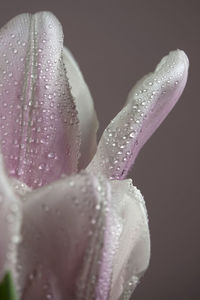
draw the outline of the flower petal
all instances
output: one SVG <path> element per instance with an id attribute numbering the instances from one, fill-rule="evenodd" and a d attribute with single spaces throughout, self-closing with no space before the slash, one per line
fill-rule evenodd
<path id="1" fill-rule="evenodd" d="M 63 55 L 63 59 L 66 67 L 68 79 L 69 79 L 69 83 L 72 89 L 71 91 L 73 96 L 75 100 L 76 107 L 78 112 L 78 116 L 80 124 L 81 138 L 80 154 L 81 154 L 79 161 L 79 168 L 82 169 L 86 167 L 91 160 L 96 151 L 96 134 L 98 127 L 98 123 L 96 113 L 94 107 L 93 100 L 87 85 L 85 81 L 77 63 L 72 55 L 68 49 L 64 47 Z"/>
<path id="2" fill-rule="evenodd" d="M 0 282 L 7 271 L 12 271 L 16 280 L 16 266 L 17 258 L 16 260 L 17 252 L 16 247 L 20 240 L 20 236 L 19 234 L 21 222 L 21 210 L 20 203 L 14 193 L 7 177 L 5 173 L 3 165 L 2 157 L 0 154 Z"/>
<path id="3" fill-rule="evenodd" d="M 79 175 L 72 177 L 65 178 L 49 186 L 38 189 L 31 193 L 27 193 L 21 198 L 24 202 L 24 216 L 22 228 L 22 242 L 19 246 L 18 253 L 18 262 L 22 267 L 19 273 L 21 292 L 21 299 L 40 300 L 45 298 L 61 300 L 66 299 L 77 300 L 100 299 L 98 300 L 118 299 L 131 280 L 138 279 L 147 267 L 149 259 L 149 238 L 147 218 L 142 197 L 135 187 L 134 189 L 129 181 L 109 183 L 106 179 L 83 172 Z"/>
<path id="4" fill-rule="evenodd" d="M 94 279 L 97 276 L 99 268 L 99 257 L 102 251 L 102 243 L 104 235 L 105 201 L 108 197 L 107 184 L 102 183 L 92 175 L 84 174 L 65 178 L 51 185 L 43 187 L 25 195 L 23 199 L 24 203 L 24 216 L 22 228 L 22 242 L 19 248 L 19 263 L 23 268 L 19 271 L 19 275 L 21 290 L 21 299 L 37 300 L 48 299 L 54 299 L 58 300 L 69 299 L 94 299 L 95 288 Z M 79 283 L 77 287 L 77 279 Z"/>
<path id="5" fill-rule="evenodd" d="M 131 180 L 126 180 L 122 181 L 112 181 L 112 204 L 119 218 L 119 225 L 122 229 L 119 239 L 117 251 L 113 262 L 112 283 L 109 300 L 122 299 L 129 299 L 140 278 L 148 267 L 150 256 L 150 239 L 148 225 L 148 219 L 143 198 L 139 190 L 133 186 Z"/>
<path id="6" fill-rule="evenodd" d="M 186 54 L 180 50 L 172 52 L 161 60 L 154 72 L 142 78 L 130 92 L 127 103 L 120 113 L 117 115 L 104 132 L 99 144 L 97 152 L 88 169 L 95 173 L 102 172 L 111 179 L 120 179 L 124 178 L 132 165 L 140 149 L 161 123 L 173 107 L 179 98 L 186 84 L 189 64 Z"/>
<path id="7" fill-rule="evenodd" d="M 106 227 L 104 236 L 102 256 L 99 262 L 100 267 L 96 291 L 97 295 L 97 299 L 106 300 L 129 299 L 138 282 L 139 279 L 146 269 L 148 267 L 150 255 L 150 242 L 148 226 L 148 222 L 144 200 L 141 194 L 132 184 L 132 180 L 128 180 L 124 181 L 112 181 L 110 186 L 111 192 L 110 202 L 108 204 L 108 212 L 105 224 Z"/>
<path id="8" fill-rule="evenodd" d="M 79 143 L 79 131 L 77 114 L 69 86 L 62 57 L 63 43 L 63 35 L 61 26 L 57 19 L 50 13 L 44 12 L 33 15 L 27 14 L 23 14 L 11 20 L 0 32 L 0 39 L 1 43 L 0 52 L 1 61 L 0 62 L 0 103 L 1 107 L 0 116 L 0 134 L 1 146 L 5 161 L 6 167 L 10 175 L 14 176 L 28 185 L 35 188 L 42 185 L 52 182 L 61 176 L 61 174 L 71 174 L 77 170 Z"/>

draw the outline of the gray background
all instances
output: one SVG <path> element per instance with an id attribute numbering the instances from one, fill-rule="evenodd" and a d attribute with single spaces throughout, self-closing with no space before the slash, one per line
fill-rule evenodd
<path id="1" fill-rule="evenodd" d="M 150 267 L 134 294 L 134 300 L 171 300 L 200 299 L 200 268 L 199 213 L 200 208 L 199 197 L 199 112 L 200 108 L 199 99 L 200 84 L 199 79 L 200 25 L 200 1 L 171 1 L 153 0 L 111 1 L 107 0 L 95 1 L 51 1 L 37 0 L 15 1 L 5 0 L 0 3 L 0 22 L 1 26 L 14 16 L 22 12 L 35 12 L 39 10 L 49 10 L 55 13 L 63 25 L 65 36 L 65 43 L 72 51 L 79 63 L 91 90 L 100 122 L 100 133 L 114 116 L 121 108 L 131 87 L 139 78 L 153 69 L 162 56 L 166 55 L 170 50 L 179 48 L 184 50 L 188 55 L 191 63 L 188 83 L 184 93 L 174 110 L 144 147 L 137 160 L 130 175 L 144 195 L 149 214 L 152 246 L 152 254 Z"/>

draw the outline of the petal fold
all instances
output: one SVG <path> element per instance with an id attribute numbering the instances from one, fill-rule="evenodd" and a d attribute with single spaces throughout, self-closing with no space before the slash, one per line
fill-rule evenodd
<path id="1" fill-rule="evenodd" d="M 91 160 L 96 151 L 97 146 L 96 143 L 96 134 L 98 127 L 98 122 L 94 106 L 92 97 L 79 67 L 73 56 L 67 48 L 64 48 L 63 54 L 63 58 L 66 68 L 70 86 L 71 86 L 71 90 L 76 106 L 78 113 L 78 118 L 80 123 L 81 139 L 80 152 L 79 165 L 79 169 L 84 169 L 88 164 Z"/>
<path id="2" fill-rule="evenodd" d="M 111 122 L 104 132 L 100 141 L 97 152 L 88 169 L 95 173 L 102 172 L 111 179 L 120 179 L 124 178 L 132 165 L 140 149 L 161 123 L 176 103 L 183 91 L 187 80 L 188 69 L 189 63 L 186 54 L 180 50 L 169 52 L 169 55 L 163 58 L 156 68 L 154 72 L 142 78 L 130 92 L 127 103 L 121 111 Z"/>
<path id="3" fill-rule="evenodd" d="M 2 151 L 5 159 L 6 168 L 11 176 L 15 177 L 29 186 L 35 188 L 51 182 L 57 179 L 63 174 L 69 174 L 76 172 L 79 152 L 80 137 L 77 113 L 73 99 L 71 94 L 62 56 L 63 48 L 63 34 L 61 25 L 58 21 L 51 13 L 45 12 L 41 12 L 34 15 L 24 14 L 16 17 L 1 29 L 0 34 L 1 47 L 0 48 L 0 103 L 1 107 L 0 116 L 0 138 Z"/>

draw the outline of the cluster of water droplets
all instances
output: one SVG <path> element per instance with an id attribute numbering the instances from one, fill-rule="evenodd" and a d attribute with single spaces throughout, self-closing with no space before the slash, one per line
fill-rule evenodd
<path id="1" fill-rule="evenodd" d="M 23 201 L 24 213 L 23 225 L 21 235 L 21 241 L 19 245 L 17 269 L 19 276 L 21 291 L 26 299 L 26 291 L 23 290 L 24 284 L 31 289 L 38 289 L 37 285 L 41 286 L 40 290 L 41 294 L 44 299 L 55 299 L 56 293 L 60 293 L 64 297 L 72 297 L 71 292 L 71 287 L 66 286 L 70 279 L 66 279 L 72 275 L 67 273 L 69 269 L 69 265 L 65 265 L 65 261 L 69 262 L 69 253 L 73 254 L 80 263 L 79 270 L 79 275 L 77 279 L 77 294 L 78 299 L 91 299 L 95 298 L 96 292 L 96 287 L 101 266 L 104 258 L 103 249 L 105 246 L 105 231 L 108 225 L 105 220 L 106 216 L 110 214 L 108 203 L 108 188 L 107 183 L 104 178 L 97 178 L 85 172 L 81 172 L 80 174 L 73 177 L 64 178 L 62 180 L 37 191 L 29 193 L 29 190 L 24 190 L 17 181 L 13 181 L 13 186 L 22 197 Z M 56 265 L 51 265 L 51 262 L 55 260 L 54 256 L 57 252 L 57 247 L 62 250 Z M 52 286 L 51 274 L 48 275 L 49 265 L 52 273 L 56 278 L 56 286 Z M 79 231 L 78 236 L 74 235 L 74 227 L 73 222 L 79 222 Z M 59 190 L 59 198 L 57 199 L 57 190 Z M 72 291 L 76 291 L 76 282 L 75 285 Z M 71 213 L 75 216 L 71 219 Z M 83 239 L 85 243 L 79 243 Z M 75 249 L 70 253 L 70 249 Z M 45 256 L 49 256 L 47 261 Z M 40 223 L 39 227 L 36 225 Z"/>
<path id="2" fill-rule="evenodd" d="M 62 47 L 63 38 L 61 29 L 54 29 L 59 26 L 52 20 L 46 16 L 38 15 L 31 16 L 25 15 L 20 24 L 11 21 L 10 30 L 6 28 L 1 31 L 0 36 L 1 45 L 0 54 L 2 58 L 1 62 L 0 91 L 1 110 L 0 115 L 0 130 L 1 146 L 9 173 L 14 176 L 19 178 L 32 187 L 37 187 L 54 180 L 59 177 L 62 173 L 68 174 L 76 170 L 79 144 L 79 134 L 77 114 L 70 90 L 62 57 Z"/>
<path id="3" fill-rule="evenodd" d="M 127 172 L 134 160 L 139 149 L 148 135 L 144 136 L 148 130 L 148 120 L 150 116 L 157 113 L 162 116 L 165 104 L 166 103 L 170 103 L 176 93 L 177 87 L 183 79 L 183 68 L 177 72 L 176 68 L 177 68 L 175 60 L 169 58 L 169 62 L 165 64 L 161 69 L 156 71 L 141 79 L 135 87 L 130 93 L 128 103 L 109 125 L 105 131 L 101 139 L 98 147 L 97 154 L 95 158 L 89 167 L 92 170 L 99 171 L 98 167 L 112 179 L 119 179 L 124 178 Z M 157 119 L 156 115 L 153 121 L 153 117 L 150 126 Z"/>
<path id="4" fill-rule="evenodd" d="M 19 203 L 12 201 L 14 202 L 9 205 L 8 206 L 8 210 L 6 216 L 6 220 L 8 225 L 8 229 L 10 233 L 10 241 L 8 245 L 7 258 L 8 265 L 12 267 L 16 265 L 17 259 L 16 254 L 16 250 L 15 250 L 17 246 L 20 242 L 21 240 L 21 236 L 19 232 L 19 226 L 21 221 L 21 217 L 20 210 L 18 204 Z M 0 196 L 0 201 L 2 200 L 2 196 Z M 0 205 L 1 207 L 1 202 Z"/>
<path id="5" fill-rule="evenodd" d="M 102 257 L 104 244 L 106 225 L 106 215 L 110 213 L 108 202 L 109 197 L 108 192 L 108 187 L 107 183 L 104 178 L 101 177 L 97 178 L 93 177 L 92 181 L 91 190 L 94 195 L 92 201 L 94 206 L 94 210 L 92 211 L 91 224 L 91 228 L 88 234 L 90 238 L 86 251 L 83 264 L 83 267 L 78 280 L 77 298 L 78 300 L 89 299 L 96 299 L 96 291 L 97 285 L 99 278 L 99 274 L 102 262 Z"/>

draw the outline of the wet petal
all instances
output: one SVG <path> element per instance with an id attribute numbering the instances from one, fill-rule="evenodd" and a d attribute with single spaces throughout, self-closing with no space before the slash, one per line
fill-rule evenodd
<path id="1" fill-rule="evenodd" d="M 86 167 L 91 160 L 93 156 L 96 151 L 96 134 L 98 127 L 98 123 L 96 113 L 94 107 L 93 100 L 87 85 L 84 79 L 79 67 L 77 63 L 68 49 L 64 48 L 63 54 L 63 58 L 67 71 L 67 75 L 69 79 L 69 83 L 72 89 L 71 91 L 73 96 L 75 100 L 76 108 L 78 112 L 78 116 L 80 124 L 81 138 L 80 154 L 81 154 L 79 161 L 79 168 L 82 169 Z"/>
<path id="2" fill-rule="evenodd" d="M 19 234 L 21 222 L 20 202 L 19 202 L 12 189 L 8 179 L 5 173 L 2 160 L 2 156 L 0 154 L 0 282 L 7 271 L 12 271 L 15 279 L 16 279 L 17 248 L 16 247 L 20 240 L 20 236 Z"/>
<path id="3" fill-rule="evenodd" d="M 96 299 L 105 300 L 129 299 L 136 286 L 138 283 L 139 279 L 147 268 L 149 263 L 150 253 L 150 242 L 148 226 L 148 222 L 145 205 L 142 195 L 137 188 L 133 187 L 131 180 L 124 181 L 112 181 L 110 188 L 110 201 L 107 205 L 108 214 L 106 216 L 104 240 L 103 241 L 102 254 L 99 263 L 100 266 L 96 290 Z"/>
<path id="4" fill-rule="evenodd" d="M 24 212 L 24 216 L 21 235 L 23 239 L 18 251 L 19 276 L 22 300 L 27 299 L 62 299 L 80 300 L 97 299 L 101 300 L 118 299 L 123 292 L 130 293 L 136 285 L 138 279 L 148 266 L 149 258 L 149 238 L 147 218 L 143 199 L 139 191 L 133 187 L 130 181 L 120 181 L 110 183 L 102 177 L 95 177 L 85 172 L 78 175 L 58 181 L 50 186 L 44 187 L 33 192 L 28 192 L 22 197 Z"/>
<path id="5" fill-rule="evenodd" d="M 63 45 L 63 35 L 61 26 L 57 19 L 50 13 L 42 12 L 34 15 L 26 14 L 21 15 L 11 20 L 0 32 L 0 39 L 1 43 L 0 52 L 0 102 L 1 107 L 0 116 L 0 138 L 2 151 L 5 159 L 6 167 L 10 175 L 14 176 L 28 185 L 34 188 L 51 182 L 58 178 L 63 174 L 71 174 L 77 170 L 79 142 L 79 131 L 77 114 L 69 86 L 62 57 Z"/>
<path id="6" fill-rule="evenodd" d="M 95 173 L 102 172 L 111 179 L 123 179 L 132 165 L 140 149 L 161 123 L 176 103 L 184 89 L 186 83 L 189 63 L 187 57 L 183 51 L 178 50 L 172 52 L 161 60 L 154 72 L 142 78 L 130 92 L 127 103 L 120 113 L 114 119 L 106 129 L 100 141 L 97 152 L 88 169 Z"/>
<path id="7" fill-rule="evenodd" d="M 148 219 L 143 198 L 139 190 L 133 186 L 131 180 L 125 180 L 123 181 L 113 181 L 111 185 L 112 187 L 112 201 L 113 209 L 115 210 L 118 217 L 119 226 L 121 226 L 122 230 L 119 238 L 117 250 L 113 262 L 112 279 L 112 283 L 109 300 L 122 299 L 129 299 L 131 295 L 138 283 L 140 278 L 144 273 L 148 266 L 150 257 L 150 241 L 148 225 Z"/>
<path id="8" fill-rule="evenodd" d="M 19 264 L 21 267 L 19 274 L 22 298 L 24 300 L 62 299 L 94 299 L 96 285 L 93 278 L 97 278 L 99 271 L 99 258 L 102 252 L 102 245 L 104 237 L 105 212 L 106 202 L 109 199 L 107 183 L 102 182 L 93 176 L 84 173 L 73 177 L 67 177 L 53 184 L 26 194 L 23 199 L 24 203 L 24 216 L 22 230 L 22 235 L 23 239 L 19 249 Z"/>

